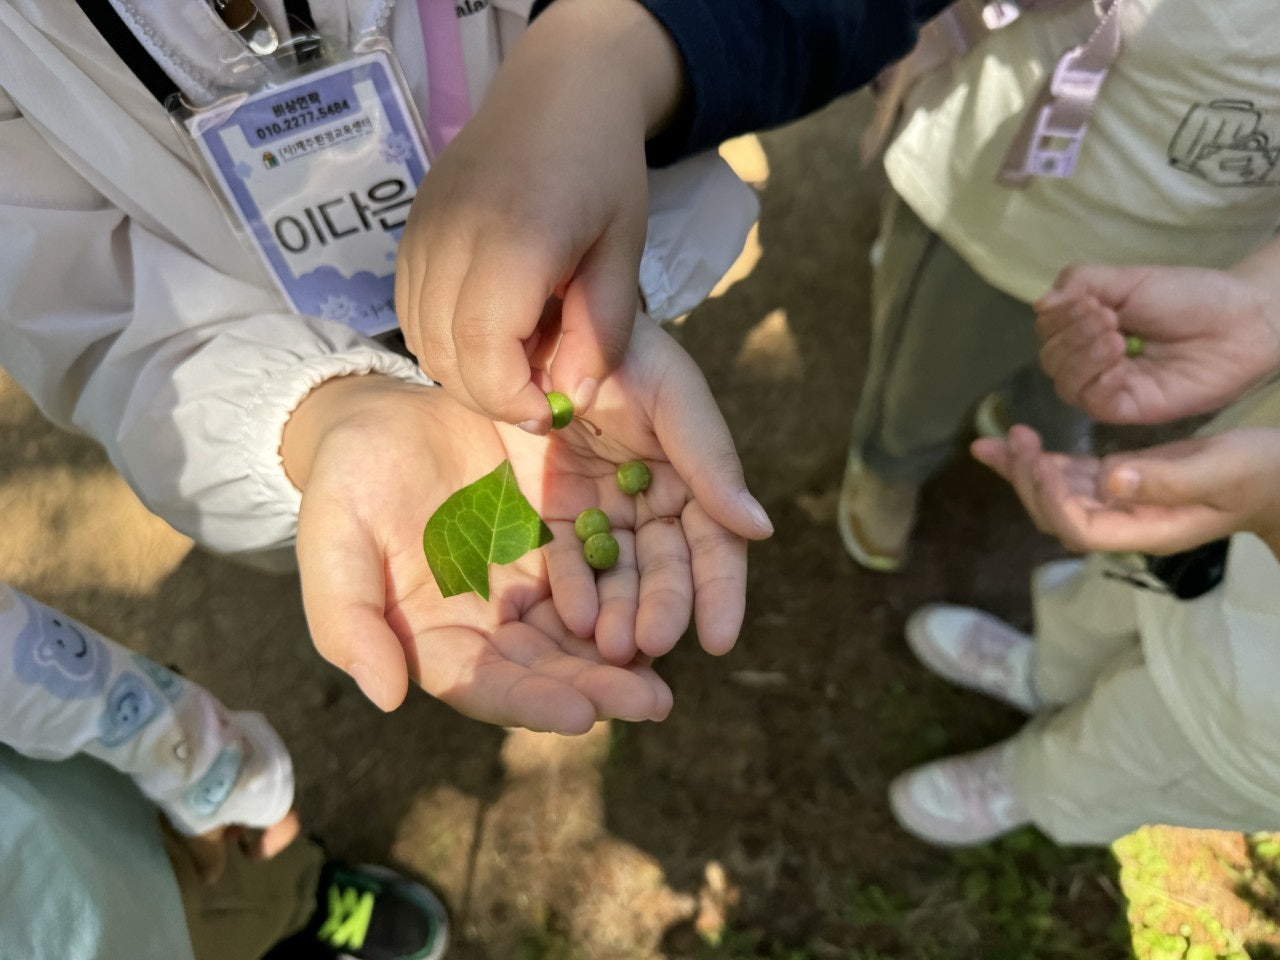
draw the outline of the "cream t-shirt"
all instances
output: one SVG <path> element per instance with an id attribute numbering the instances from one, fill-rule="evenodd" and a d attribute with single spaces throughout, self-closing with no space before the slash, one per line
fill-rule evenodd
<path id="1" fill-rule="evenodd" d="M 989 36 L 960 60 L 921 79 L 906 102 L 906 118 L 884 161 L 890 182 L 910 206 L 990 283 L 1028 302 L 1044 294 L 1061 268 L 1076 260 L 1225 266 L 1250 252 L 1280 227 L 1280 19 L 1273 3 L 1254 0 L 1121 0 L 1122 47 L 1104 84 L 1072 178 L 1036 179 L 1023 189 L 997 184 L 996 173 L 1027 109 L 1062 52 L 1083 41 L 1098 20 L 1092 2 L 1086 2 L 1028 15 Z"/>

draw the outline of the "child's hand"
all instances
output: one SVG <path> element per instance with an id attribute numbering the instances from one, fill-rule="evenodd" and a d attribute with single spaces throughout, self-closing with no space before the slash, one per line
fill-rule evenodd
<path id="1" fill-rule="evenodd" d="M 195 836 L 179 835 L 189 852 L 198 878 L 205 884 L 214 885 L 224 873 L 227 861 L 227 844 L 238 843 L 247 856 L 253 859 L 271 859 L 292 843 L 301 832 L 301 822 L 296 809 L 292 809 L 280 820 L 259 831 L 251 831 L 239 825 L 225 825 Z"/>
<path id="2" fill-rule="evenodd" d="M 490 567 L 491 601 L 470 594 L 442 599 L 423 554 L 422 531 L 429 516 L 446 497 L 509 458 L 523 486 L 534 484 L 540 463 L 556 464 L 546 456 L 552 441 L 507 430 L 527 445 L 507 448 L 493 422 L 456 404 L 444 392 L 372 375 L 327 381 L 304 400 L 287 425 L 282 449 L 286 470 L 303 492 L 297 546 L 305 612 L 317 648 L 326 659 L 350 673 L 370 699 L 385 710 L 402 702 L 410 679 L 467 716 L 493 723 L 573 734 L 587 731 L 598 719 L 661 720 L 671 708 L 671 691 L 642 659 L 623 665 L 606 664 L 594 641 L 576 636 L 564 623 L 552 601 L 545 552 L 533 550 L 512 564 Z M 559 479 L 551 474 L 540 481 L 551 488 Z M 530 496 L 536 510 L 548 505 Z M 613 467 L 595 463 L 599 473 Z"/>
<path id="3" fill-rule="evenodd" d="M 523 490 L 550 525 L 556 538 L 545 548 L 555 604 L 566 624 L 582 637 L 593 635 L 608 662 L 627 663 L 638 652 L 653 657 L 669 652 L 687 628 L 693 611 L 702 648 L 717 656 L 733 648 L 745 610 L 746 539 L 763 539 L 773 532 L 766 513 L 748 491 L 730 433 L 697 365 L 667 333 L 646 317 L 638 317 L 629 352 L 620 367 L 601 384 L 598 399 L 587 415 L 547 438 L 531 437 L 511 428 L 500 429 Z M 589 507 L 603 508 L 613 523 L 622 550 L 617 565 L 598 575 L 587 564 L 571 525 L 580 511 Z M 642 459 L 653 472 L 652 486 L 640 497 L 621 493 L 615 479 L 616 464 Z"/>
<path id="4" fill-rule="evenodd" d="M 1264 304 L 1254 285 L 1234 272 L 1185 267 L 1113 267 L 1098 264 L 1071 266 L 1060 275 L 1051 291 L 1037 303 L 1037 328 L 1042 339 L 1041 362 L 1062 397 L 1099 421 L 1117 423 L 1158 423 L 1219 409 L 1280 364 L 1280 336 L 1268 321 Z M 1126 337 L 1139 337 L 1141 342 L 1131 341 L 1131 350 L 1126 352 Z"/>
<path id="5" fill-rule="evenodd" d="M 1274 478 L 1280 473 L 1280 430 L 1260 428 L 1230 430 L 1214 436 L 1189 439 L 1100 459 L 1043 452 L 1036 432 L 1024 426 L 1014 426 L 1007 441 L 985 438 L 972 444 L 973 455 L 1011 483 L 1039 529 L 1053 535 L 1074 551 L 1136 551 L 1158 554 L 1175 553 L 1241 531 L 1254 532 L 1274 550 L 1280 542 L 1280 498 Z"/>
<path id="6" fill-rule="evenodd" d="M 562 334 L 553 369 L 555 387 L 587 409 L 592 389 L 620 362 L 626 350 L 638 297 L 638 271 L 648 223 L 645 139 L 677 103 L 683 70 L 672 40 L 645 9 L 631 0 L 557 0 L 516 43 L 476 114 L 434 164 L 419 188 L 399 249 L 396 277 L 396 308 L 407 343 L 425 371 L 461 403 L 492 418 L 546 434 L 551 421 L 542 390 L 535 385 L 526 352 L 534 348 L 544 303 L 555 293 L 564 301 Z"/>

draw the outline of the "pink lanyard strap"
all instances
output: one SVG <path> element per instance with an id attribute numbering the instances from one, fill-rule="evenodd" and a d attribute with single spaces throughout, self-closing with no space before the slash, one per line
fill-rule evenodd
<path id="1" fill-rule="evenodd" d="M 1087 40 L 1063 54 L 1026 114 L 1005 155 L 997 176 L 998 182 L 1011 187 L 1025 186 L 1032 177 L 1068 178 L 1073 174 L 1101 87 L 1120 49 L 1121 31 L 1119 16 L 1122 0 L 1101 0 L 1101 19 Z"/>
<path id="2" fill-rule="evenodd" d="M 1023 187 L 1034 177 L 1071 177 L 1100 89 L 1119 48 L 1121 35 L 1118 13 L 1123 0 L 1099 0 L 1099 21 L 1088 40 L 1064 54 L 1027 112 L 1003 160 L 996 180 L 1009 187 Z M 1081 0 L 958 0 L 922 28 L 916 49 L 876 79 L 877 111 L 861 137 L 864 161 L 877 157 L 891 137 L 900 115 L 901 104 L 917 79 L 966 53 L 988 33 L 1006 27 L 1024 13 L 1065 6 Z"/>
<path id="3" fill-rule="evenodd" d="M 443 150 L 471 116 L 470 103 L 460 24 L 456 13 L 454 0 L 417 0 L 427 66 L 428 100 L 425 122 L 429 145 L 434 156 Z"/>
<path id="4" fill-rule="evenodd" d="M 1018 19 L 1023 13 L 1073 4 L 1081 0 L 955 0 L 921 28 L 916 45 L 905 58 L 889 67 L 874 80 L 872 86 L 876 94 L 876 112 L 861 137 L 861 148 L 864 161 L 875 159 L 883 150 L 891 138 L 900 116 L 902 104 L 911 89 L 920 78 L 963 56 L 989 33 L 1003 28 Z"/>

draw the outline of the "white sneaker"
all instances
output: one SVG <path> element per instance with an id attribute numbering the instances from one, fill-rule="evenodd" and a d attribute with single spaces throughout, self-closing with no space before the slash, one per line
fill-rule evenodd
<path id="1" fill-rule="evenodd" d="M 838 511 L 837 524 L 844 546 L 854 560 L 867 569 L 879 572 L 896 572 L 905 565 L 911 535 L 915 524 L 920 489 L 916 485 L 885 480 L 869 470 L 855 457 L 850 459 L 843 478 Z"/>
<path id="2" fill-rule="evenodd" d="M 1013 793 L 1006 769 L 1013 741 L 1005 741 L 978 752 L 947 758 L 915 768 L 894 779 L 889 788 L 890 807 L 895 818 L 906 831 L 929 843 L 947 846 L 968 846 L 986 842 L 1031 822 L 1029 815 Z"/>
<path id="3" fill-rule="evenodd" d="M 1032 654 L 1035 646 L 1032 638 L 991 615 L 972 608 L 931 603 L 914 612 L 906 622 L 905 633 L 908 644 L 917 657 L 930 671 L 947 680 L 994 697 L 1026 713 L 1034 713 L 1040 705 L 1032 679 Z"/>

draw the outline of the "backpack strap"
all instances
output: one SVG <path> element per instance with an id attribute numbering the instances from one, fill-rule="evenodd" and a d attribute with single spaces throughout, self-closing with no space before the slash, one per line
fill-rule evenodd
<path id="1" fill-rule="evenodd" d="M 164 105 L 171 96 L 179 92 L 178 86 L 155 60 L 120 16 L 110 0 L 76 0 L 80 9 L 135 76 L 160 104 Z M 285 11 L 290 22 L 298 22 L 308 29 L 315 30 L 314 18 L 308 0 L 285 0 Z"/>

